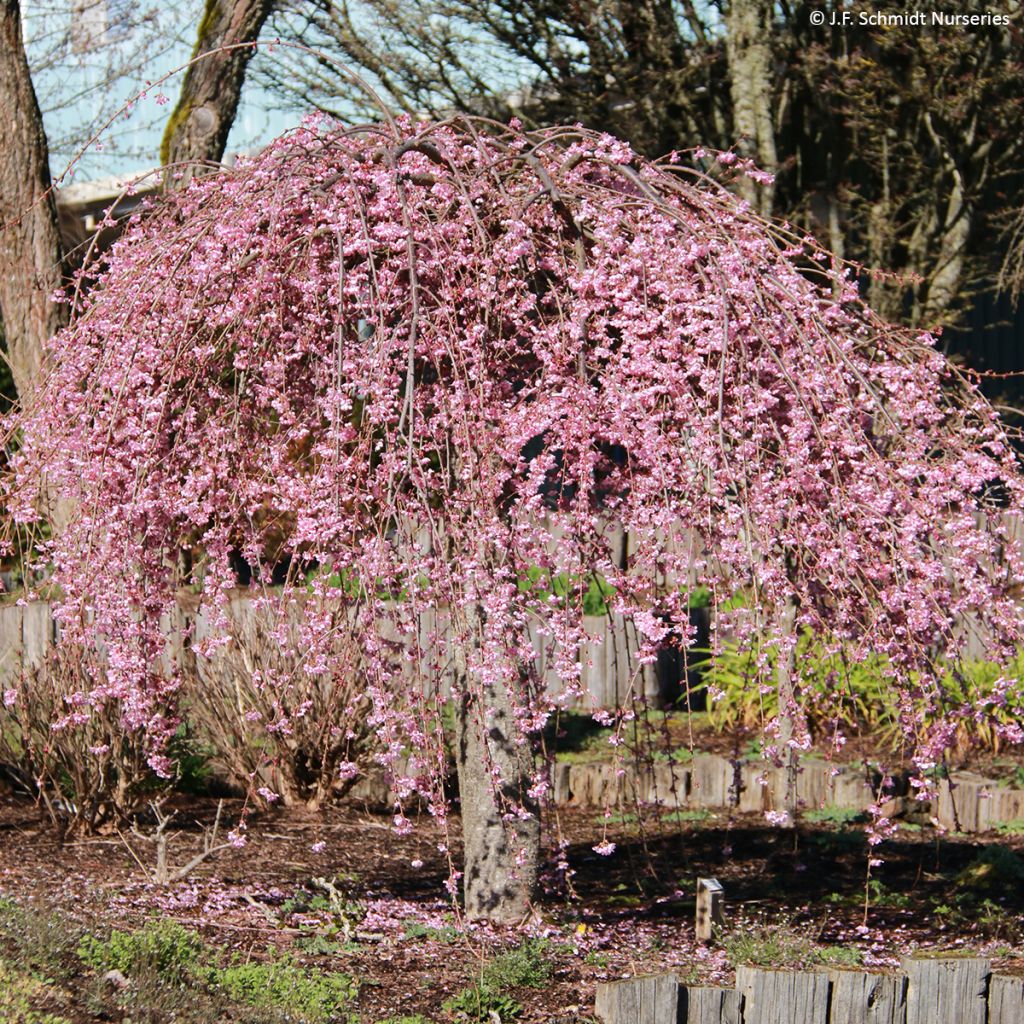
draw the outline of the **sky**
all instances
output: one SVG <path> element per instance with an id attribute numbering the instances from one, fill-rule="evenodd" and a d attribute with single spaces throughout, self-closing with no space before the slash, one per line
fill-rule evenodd
<path id="1" fill-rule="evenodd" d="M 129 0 L 23 0 L 22 9 L 25 44 L 49 142 L 52 176 L 78 182 L 145 170 L 158 165 L 160 144 L 166 121 L 176 101 L 183 73 L 179 69 L 190 57 L 203 7 L 202 0 L 171 0 L 159 5 Z M 255 150 L 296 123 L 298 114 L 277 109 L 275 103 L 257 88 L 247 87 L 228 143 L 227 154 Z"/>

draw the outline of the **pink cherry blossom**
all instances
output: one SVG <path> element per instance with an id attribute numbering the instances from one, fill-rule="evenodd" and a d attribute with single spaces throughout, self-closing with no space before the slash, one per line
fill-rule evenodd
<path id="1" fill-rule="evenodd" d="M 551 713 L 582 693 L 586 585 L 598 579 L 640 637 L 631 673 L 666 645 L 693 645 L 687 593 L 708 590 L 718 638 L 764 638 L 763 650 L 788 648 L 801 628 L 834 638 L 848 658 L 883 665 L 921 769 L 939 759 L 950 730 L 922 726 L 924 705 L 946 724 L 964 710 L 946 706 L 935 661 L 963 658 L 970 628 L 983 631 L 993 658 L 1008 654 L 1021 639 L 1024 564 L 1008 529 L 1024 504 L 1017 459 L 997 415 L 926 337 L 881 322 L 860 301 L 854 280 L 813 242 L 764 223 L 726 191 L 679 164 L 649 164 L 611 137 L 562 128 L 531 132 L 463 119 L 348 127 L 314 120 L 228 172 L 198 178 L 145 209 L 69 295 L 73 320 L 51 343 L 49 375 L 16 425 L 24 431 L 5 498 L 23 522 L 41 517 L 41 490 L 74 512 L 42 553 L 57 587 L 61 643 L 101 644 L 108 667 L 55 728 L 76 728 L 99 708 L 115 707 L 127 729 L 145 736 L 158 771 L 181 717 L 182 664 L 165 656 L 180 586 L 200 588 L 211 634 L 192 653 L 201 660 L 228 643 L 227 614 L 246 564 L 248 594 L 278 625 L 279 642 L 302 673 L 266 666 L 251 680 L 274 714 L 245 718 L 283 750 L 313 711 L 303 686 L 358 681 L 359 698 L 323 727 L 343 739 L 355 713 L 366 716 L 380 763 L 404 798 L 420 791 L 439 822 L 447 820 L 440 706 L 454 695 L 479 701 L 511 679 L 515 740 L 530 744 Z M 549 694 L 533 652 L 539 635 L 564 692 Z M 751 686 L 775 687 L 766 656 Z M 628 553 L 612 548 L 613 525 L 629 533 Z M 359 770 L 343 751 L 336 762 L 341 777 Z M 791 631 L 779 626 L 785 606 L 797 609 Z M 537 573 L 568 586 L 530 585 Z M 813 697 L 797 690 L 792 714 Z M 880 815 L 871 836 L 888 834 Z"/>

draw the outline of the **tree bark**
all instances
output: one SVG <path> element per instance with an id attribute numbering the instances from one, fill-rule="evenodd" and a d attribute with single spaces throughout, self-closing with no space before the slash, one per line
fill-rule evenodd
<path id="1" fill-rule="evenodd" d="M 533 758 L 529 745 L 517 734 L 510 689 L 505 682 L 492 685 L 473 682 L 467 677 L 464 651 L 455 650 L 456 667 L 463 689 L 456 706 L 456 755 L 464 848 L 464 870 L 463 885 L 466 915 L 471 919 L 484 919 L 507 924 L 521 922 L 530 912 L 537 879 L 540 841 L 540 815 L 538 802 L 528 794 Z"/>
<path id="2" fill-rule="evenodd" d="M 61 246 L 56 206 L 51 183 L 46 135 L 23 44 L 19 0 L 1 0 L 0 17 L 3 51 L 0 55 L 0 305 L 12 373 L 19 396 L 24 402 L 42 369 L 48 340 L 67 322 L 67 307 L 50 298 L 62 283 Z"/>
<path id="3" fill-rule="evenodd" d="M 161 162 L 165 165 L 186 162 L 219 161 L 222 157 L 237 109 L 248 63 L 255 49 L 255 43 L 273 4 L 273 0 L 207 0 L 193 57 L 208 56 L 191 65 L 186 72 L 178 102 L 168 122 L 161 148 Z M 224 51 L 219 48 L 246 43 L 254 44 Z M 184 177 L 189 177 L 195 170 L 184 169 Z"/>
<path id="4" fill-rule="evenodd" d="M 784 651 L 780 650 L 776 667 L 776 680 L 779 717 L 779 727 L 778 742 L 783 766 L 787 772 L 783 808 L 787 815 L 784 827 L 795 827 L 798 808 L 797 793 L 798 758 L 791 744 L 795 731 L 794 714 L 796 707 L 796 695 L 795 684 L 797 669 L 795 648 Z M 779 616 L 779 636 L 790 636 L 795 633 L 797 606 L 794 600 L 788 599 Z"/>
<path id="5" fill-rule="evenodd" d="M 762 169 L 774 173 L 778 164 L 772 113 L 773 84 L 771 39 L 772 5 L 766 0 L 731 0 L 726 17 L 726 46 L 733 113 L 733 123 L 741 155 L 754 160 Z M 738 192 L 764 216 L 771 216 L 775 189 L 770 185 L 760 185 L 742 176 L 738 183 Z"/>

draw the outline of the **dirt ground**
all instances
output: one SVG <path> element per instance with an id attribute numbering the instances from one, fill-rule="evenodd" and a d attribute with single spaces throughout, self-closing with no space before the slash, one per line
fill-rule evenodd
<path id="1" fill-rule="evenodd" d="M 537 938 L 552 971 L 542 987 L 518 987 L 513 993 L 520 1022 L 578 1022 L 592 1015 L 596 983 L 639 973 L 675 970 L 686 982 L 729 983 L 736 962 L 784 963 L 793 966 L 838 962 L 875 967 L 896 966 L 902 954 L 919 946 L 984 950 L 1003 971 L 1024 972 L 1024 836 L 944 837 L 926 828 L 903 829 L 880 850 L 883 861 L 868 873 L 869 851 L 861 831 L 853 822 L 820 819 L 793 830 L 772 830 L 761 817 L 701 813 L 665 820 L 616 813 L 607 824 L 616 852 L 602 857 L 592 849 L 603 837 L 604 816 L 579 809 L 561 809 L 548 815 L 546 860 L 536 916 L 525 931 Z M 0 801 L 0 895 L 23 906 L 60 913 L 71 926 L 96 935 L 140 926 L 155 916 L 195 929 L 212 948 L 250 959 L 289 949 L 302 964 L 322 970 L 342 970 L 358 981 L 358 1020 L 369 1023 L 402 1016 L 436 1022 L 461 1019 L 445 1002 L 472 985 L 489 959 L 523 941 L 523 931 L 461 923 L 446 892 L 449 863 L 431 819 L 421 818 L 410 835 L 396 835 L 389 818 L 354 807 L 335 807 L 314 816 L 289 810 L 249 820 L 246 846 L 226 849 L 175 884 L 160 886 L 152 882 L 153 848 L 138 836 L 115 834 L 62 843 L 31 802 L 9 796 Z M 198 851 L 216 813 L 216 800 L 180 799 L 168 859 L 179 866 Z M 716 876 L 726 889 L 727 919 L 721 940 L 707 949 L 694 941 L 695 879 Z M 118 1018 L 116 1001 L 100 1013 L 65 994 L 60 1014 L 73 1022 Z M 224 819 L 234 822 L 240 806 L 228 802 Z M 451 856 L 458 862 L 457 839 L 450 840 Z"/>

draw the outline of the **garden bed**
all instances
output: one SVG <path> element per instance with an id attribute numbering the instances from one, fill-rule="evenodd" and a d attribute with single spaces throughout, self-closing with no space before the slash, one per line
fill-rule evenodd
<path id="1" fill-rule="evenodd" d="M 917 948 L 968 948 L 988 955 L 1002 973 L 1024 970 L 1024 839 L 1006 835 L 998 845 L 908 827 L 882 847 L 883 863 L 868 871 L 868 850 L 862 830 L 823 816 L 786 832 L 768 828 L 762 816 L 728 812 L 612 818 L 586 808 L 560 807 L 549 816 L 547 859 L 536 918 L 524 931 L 462 925 L 444 896 L 448 865 L 430 820 L 420 820 L 410 836 L 395 835 L 388 818 L 337 806 L 313 817 L 292 811 L 250 820 L 247 846 L 228 849 L 173 886 L 160 887 L 146 878 L 153 850 L 139 837 L 111 835 L 61 845 L 31 804 L 8 797 L 0 807 L 0 896 L 4 897 L 1 959 L 11 1006 L 0 1005 L 5 1024 L 143 1020 L 156 1021 L 273 1020 L 392 1022 L 479 1020 L 490 1024 L 489 1007 L 506 1020 L 576 1023 L 592 1016 L 596 983 L 649 972 L 674 971 L 687 983 L 731 984 L 737 964 L 796 967 L 837 964 L 895 968 L 904 952 Z M 696 878 L 716 876 L 726 889 L 726 925 L 720 941 L 707 949 L 696 943 L 693 922 Z M 217 810 L 215 801 L 191 798 L 179 805 L 180 834 L 170 842 L 170 859 L 181 864 L 198 850 Z M 158 968 L 123 951 L 146 947 L 153 918 L 170 927 L 171 967 Z M 591 849 L 607 834 L 617 848 L 606 858 Z M 281 988 L 305 993 L 302 1002 L 274 1001 Z M 120 970 L 128 984 L 104 982 L 109 964 Z M 241 805 L 228 804 L 224 816 L 235 821 Z M 560 868 L 559 837 L 570 872 Z M 112 928 L 127 936 L 110 942 Z"/>

